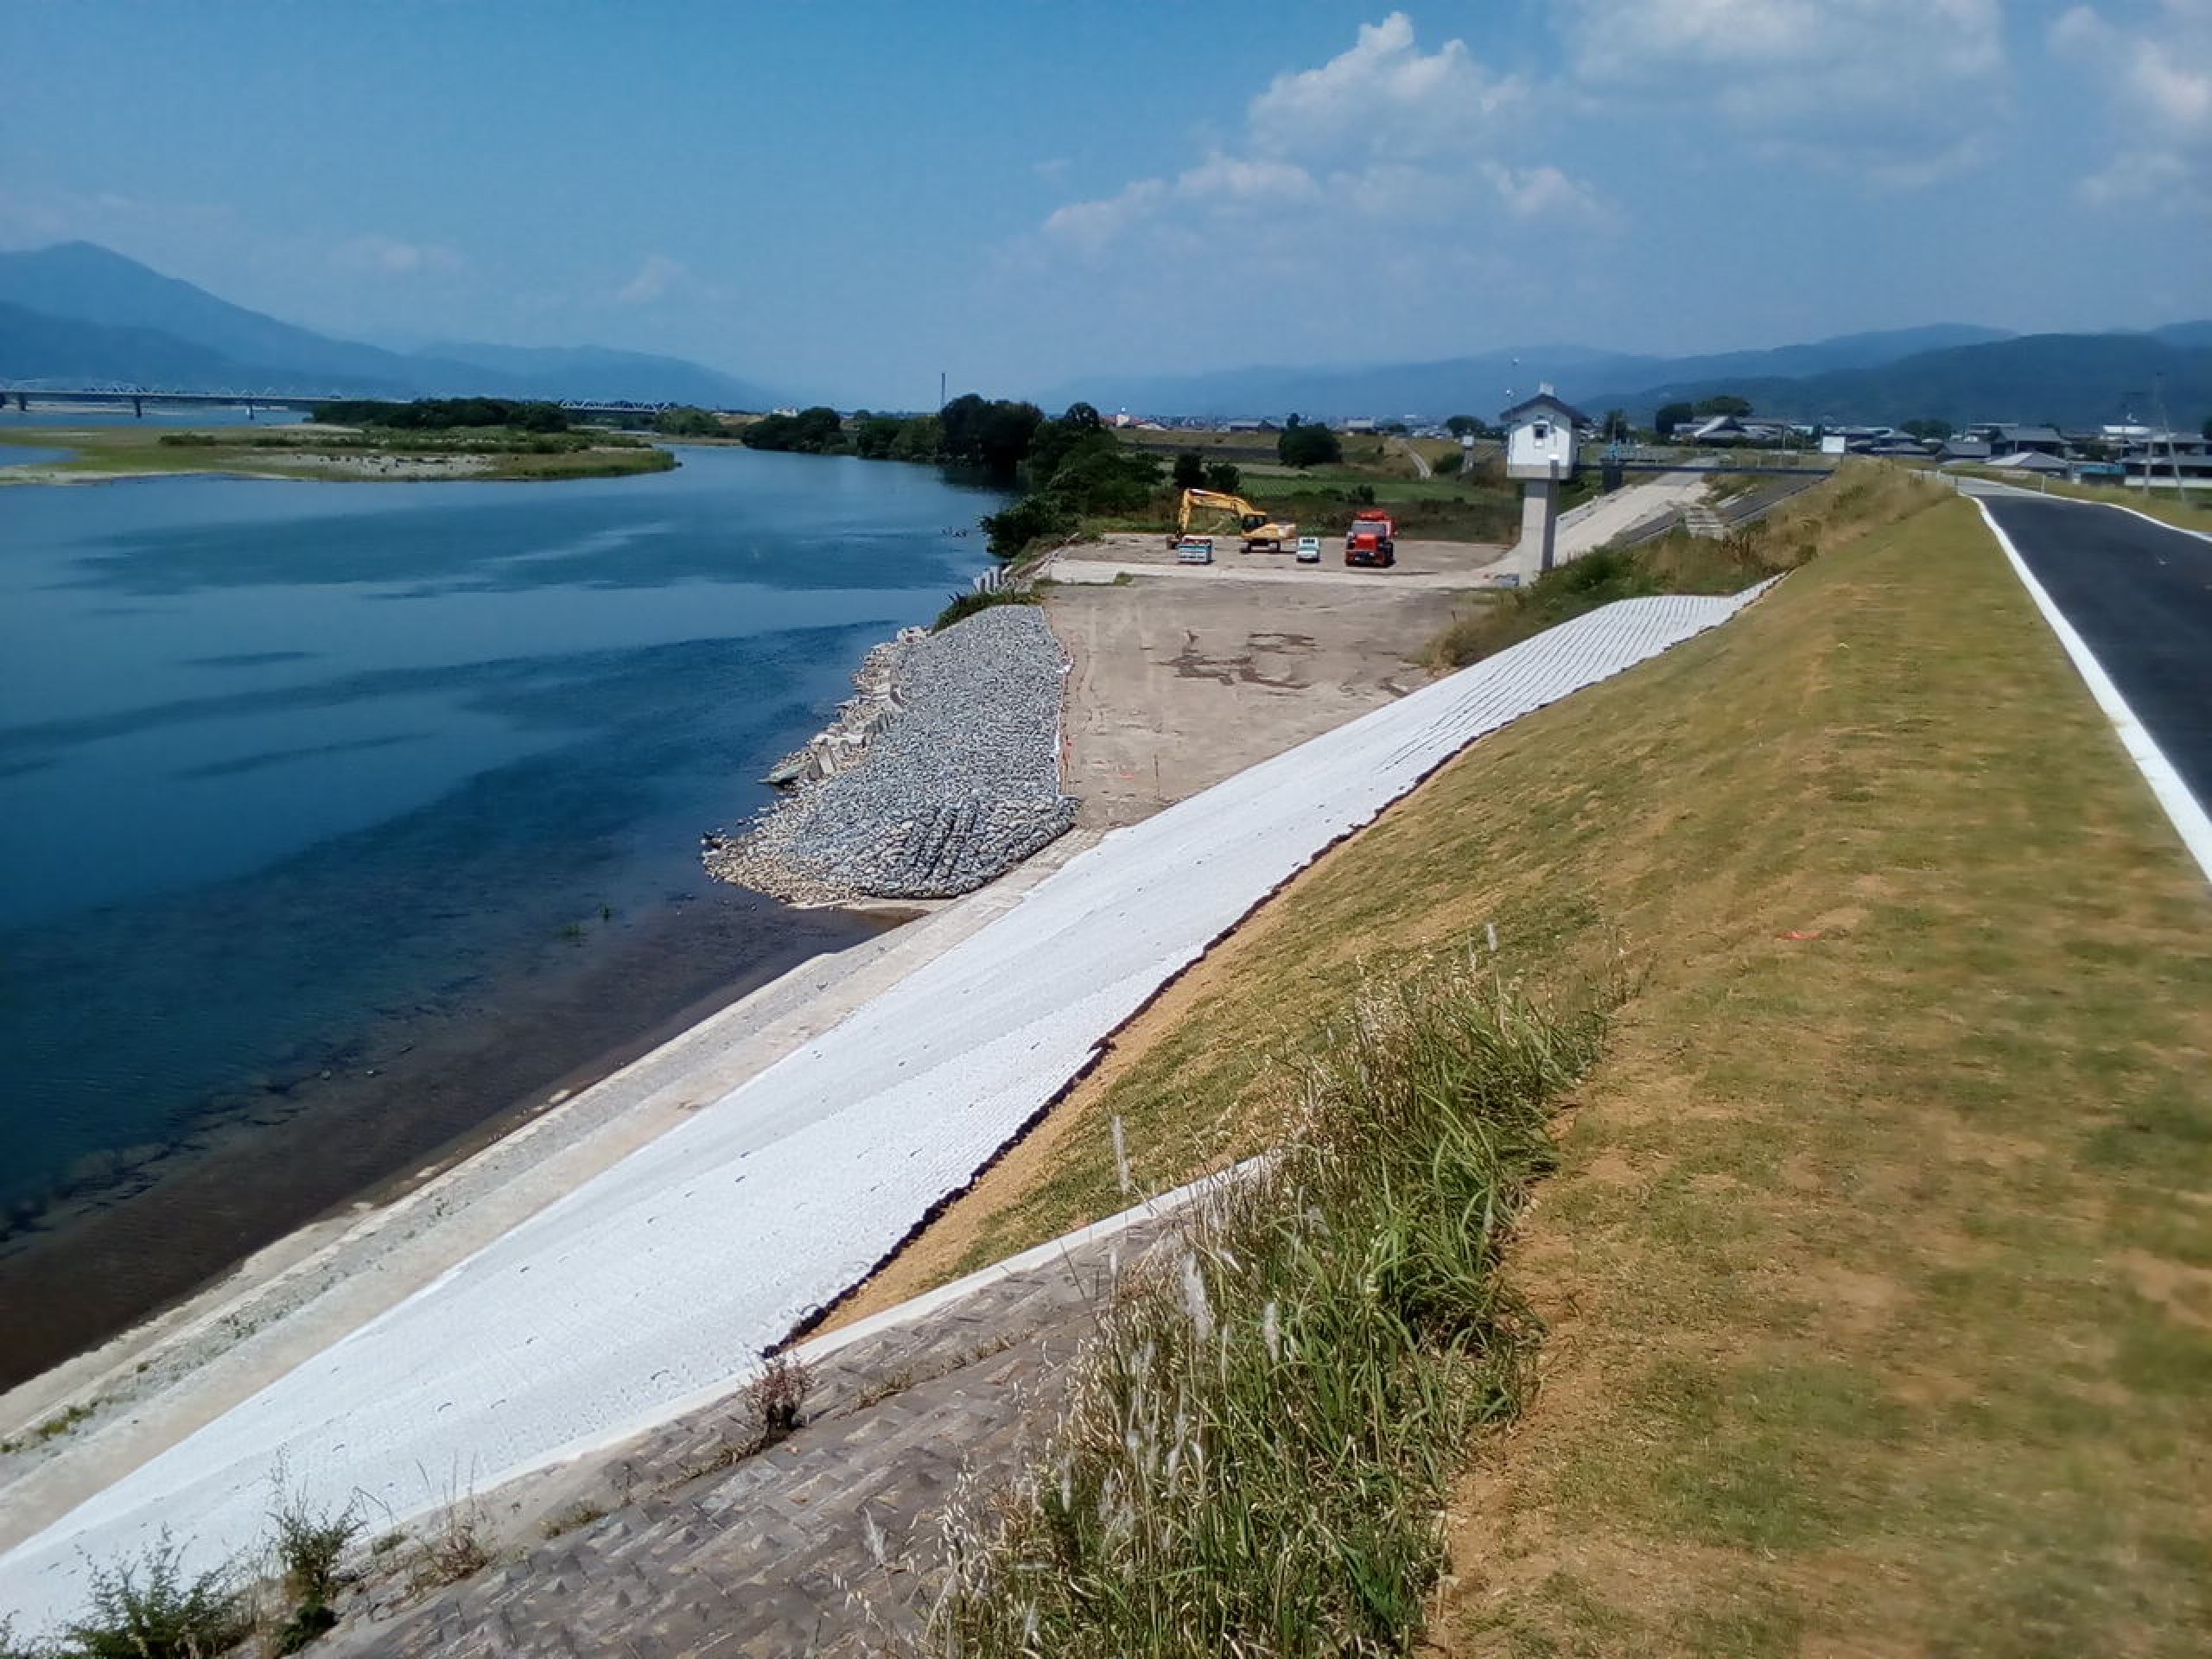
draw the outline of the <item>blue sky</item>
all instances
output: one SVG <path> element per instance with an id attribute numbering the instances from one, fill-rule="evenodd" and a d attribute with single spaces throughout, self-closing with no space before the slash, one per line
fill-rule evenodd
<path id="1" fill-rule="evenodd" d="M 933 402 L 940 368 L 960 387 L 1028 391 L 1084 372 L 1427 359 L 1545 340 L 1668 353 L 1766 344 L 1944 319 L 2026 330 L 2124 327 L 2212 314 L 2212 0 L 1476 0 L 1389 9 L 1283 0 L 1099 3 L 723 4 L 30 5 L 0 5 L 0 247 L 88 238 L 287 320 L 362 338 L 610 345 L 680 353 L 807 397 L 899 407 Z"/>

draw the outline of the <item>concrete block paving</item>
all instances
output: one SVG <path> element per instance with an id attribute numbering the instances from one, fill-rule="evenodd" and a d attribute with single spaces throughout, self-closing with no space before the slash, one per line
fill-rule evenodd
<path id="1" fill-rule="evenodd" d="M 397 1567 L 359 1583 L 341 1606 L 341 1624 L 316 1649 L 326 1654 L 456 1659 L 516 1656 L 859 1656 L 911 1650 L 937 1586 L 944 1511 L 962 1478 L 1013 1476 L 1032 1459 L 1057 1415 L 1071 1367 L 1119 1264 L 1134 1261 L 1172 1224 L 1158 1220 L 1071 1251 L 1053 1265 L 1005 1276 L 921 1319 L 858 1340 L 832 1356 L 815 1376 L 804 1422 L 785 1440 L 744 1456 L 758 1429 L 741 1395 L 721 1401 L 588 1460 L 478 1498 L 475 1510 L 503 1540 L 499 1561 L 458 1584 L 417 1592 Z M 607 1511 L 548 1540 L 537 1532 L 544 1519 L 582 1504 Z"/>

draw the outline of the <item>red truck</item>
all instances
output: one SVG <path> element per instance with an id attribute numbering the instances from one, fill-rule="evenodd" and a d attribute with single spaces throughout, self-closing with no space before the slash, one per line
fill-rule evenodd
<path id="1" fill-rule="evenodd" d="M 1395 565 L 1395 524 L 1387 510 L 1364 508 L 1357 514 L 1347 532 L 1344 558 L 1347 566 L 1390 567 Z"/>

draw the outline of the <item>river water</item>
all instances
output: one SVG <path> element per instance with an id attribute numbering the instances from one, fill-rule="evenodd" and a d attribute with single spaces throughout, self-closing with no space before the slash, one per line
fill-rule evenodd
<path id="1" fill-rule="evenodd" d="M 315 484 L 183 478 L 0 491 L 0 1387 L 175 1297 L 265 1240 L 424 1161 L 813 952 L 853 942 L 874 925 L 831 912 L 796 912 L 703 880 L 696 859 L 702 830 L 741 823 L 767 799 L 761 772 L 822 725 L 870 644 L 932 613 L 988 560 L 969 527 L 997 499 L 899 465 L 690 448 L 674 474 L 558 483 Z"/>

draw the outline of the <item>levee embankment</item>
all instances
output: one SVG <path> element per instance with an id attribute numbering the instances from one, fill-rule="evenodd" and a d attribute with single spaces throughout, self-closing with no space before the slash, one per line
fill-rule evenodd
<path id="1" fill-rule="evenodd" d="M 2212 899 L 2139 775 L 1967 503 L 1921 500 L 1822 529 L 1819 556 L 1739 621 L 1479 744 L 1326 858 L 1121 1033 L 1105 1064 L 878 1284 L 891 1297 L 1119 1205 L 1115 1125 L 1140 1191 L 1266 1145 L 1297 1106 L 1317 1013 L 1431 952 L 1497 937 L 1504 972 L 1565 988 L 1627 966 L 1636 989 L 1560 1128 L 1559 1161 L 1507 1255 L 1509 1277 L 1548 1328 L 1534 1400 L 1514 1435 L 1473 1442 L 1448 1522 L 1449 1567 L 1425 1640 L 1445 1653 L 2185 1652 L 2207 1620 L 2212 1389 L 2212 1112 L 2199 1085 L 2212 1039 Z"/>

